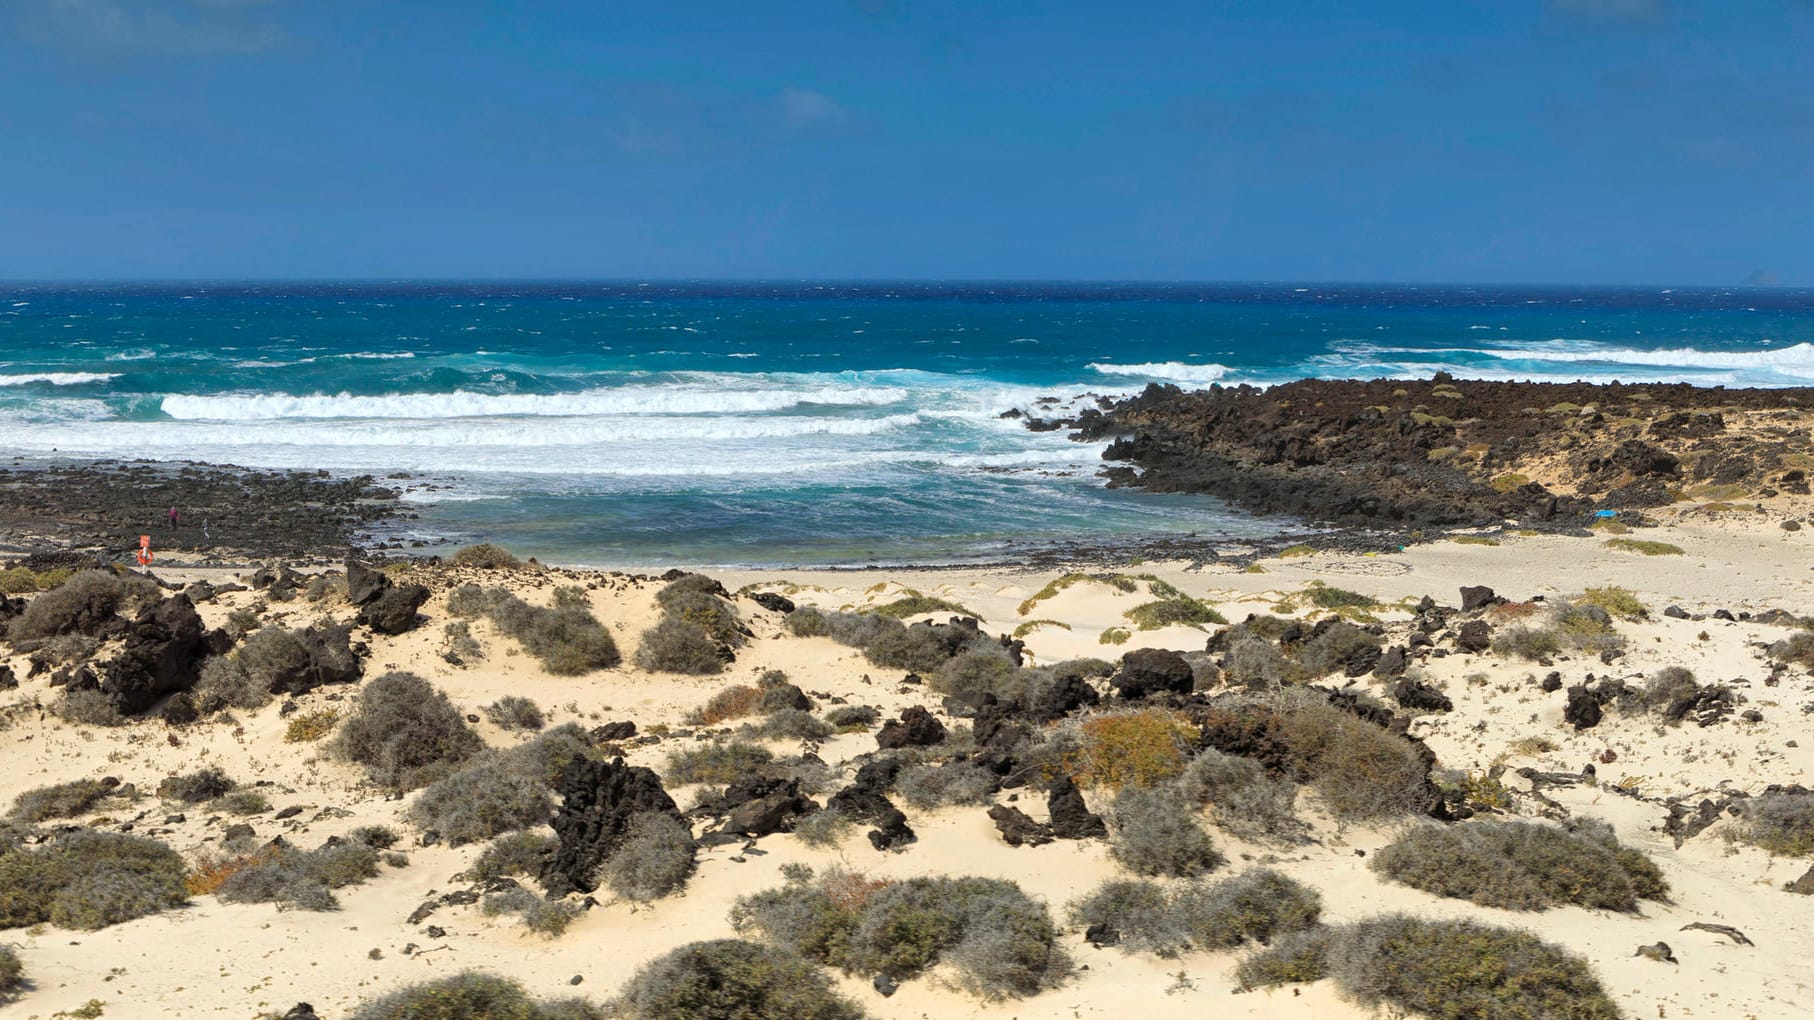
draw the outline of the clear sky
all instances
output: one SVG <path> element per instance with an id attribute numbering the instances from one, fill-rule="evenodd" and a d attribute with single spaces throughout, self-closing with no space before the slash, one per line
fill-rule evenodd
<path id="1" fill-rule="evenodd" d="M 1071 2 L 1024 0 L 789 0 L 779 3 L 427 0 L 0 0 L 0 278 L 280 277 L 991 278 L 1736 284 L 1750 277 L 1814 285 L 1814 0 L 1546 0 Z"/>

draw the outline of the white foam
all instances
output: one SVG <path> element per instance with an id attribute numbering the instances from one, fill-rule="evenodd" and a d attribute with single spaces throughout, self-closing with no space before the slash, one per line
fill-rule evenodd
<path id="1" fill-rule="evenodd" d="M 486 394 L 464 391 L 435 394 L 418 393 L 375 396 L 338 395 L 236 394 L 205 396 L 174 394 L 163 397 L 161 409 L 173 419 L 207 421 L 258 421 L 278 419 L 434 419 L 511 416 L 548 416 L 567 417 L 640 414 L 758 413 L 785 410 L 808 404 L 834 406 L 883 406 L 904 401 L 909 392 L 897 387 L 825 386 L 812 389 L 733 389 L 679 386 L 626 386 L 560 394 Z"/>
<path id="2" fill-rule="evenodd" d="M 1814 344 L 1803 342 L 1782 348 L 1763 351 L 1708 351 L 1695 348 L 1678 348 L 1651 350 L 1575 346 L 1561 349 L 1539 347 L 1486 349 L 1482 353 L 1499 359 L 1567 363 L 1586 363 L 1711 370 L 1768 371 L 1787 375 L 1814 377 Z"/>
<path id="3" fill-rule="evenodd" d="M 1178 362 L 1156 362 L 1135 364 L 1091 363 L 1086 367 L 1104 375 L 1130 376 L 1193 384 L 1205 384 L 1220 381 L 1231 371 L 1227 366 L 1216 364 L 1195 365 Z"/>
<path id="4" fill-rule="evenodd" d="M 63 386 L 88 384 L 108 381 L 119 377 L 120 373 L 59 372 L 0 375 L 0 386 L 21 386 L 38 383 L 44 383 Z"/>

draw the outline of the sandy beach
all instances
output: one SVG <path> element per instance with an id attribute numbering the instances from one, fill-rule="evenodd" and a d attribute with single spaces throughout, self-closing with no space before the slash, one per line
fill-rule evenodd
<path id="1" fill-rule="evenodd" d="M 1210 828 L 1226 863 L 1211 879 L 1269 866 L 1317 891 L 1332 924 L 1395 911 L 1526 928 L 1586 959 L 1625 1016 L 1786 1017 L 1814 1008 L 1798 969 L 1814 942 L 1799 920 L 1801 899 L 1783 890 L 1806 866 L 1735 840 L 1730 816 L 1679 845 L 1663 829 L 1669 805 L 1804 780 L 1814 766 L 1814 744 L 1798 747 L 1814 697 L 1805 668 L 1770 669 L 1763 649 L 1792 632 L 1755 616 L 1806 608 L 1814 561 L 1807 532 L 1782 527 L 1806 510 L 1784 499 L 1756 510 L 1662 510 L 1644 539 L 1678 545 L 1681 555 L 1635 555 L 1595 538 L 1505 535 L 1488 544 L 1445 539 L 1382 555 L 1315 552 L 1236 566 L 1140 563 L 1097 574 L 1142 577 L 1126 587 L 1085 579 L 1036 599 L 1060 571 L 716 573 L 728 592 L 768 592 L 827 611 L 861 611 L 915 593 L 963 606 L 989 634 L 1020 632 L 1029 668 L 1091 656 L 1113 661 L 1140 647 L 1199 652 L 1217 626 L 1134 630 L 1125 614 L 1162 581 L 1237 623 L 1252 614 L 1328 617 L 1302 596 L 1318 583 L 1378 600 L 1369 614 L 1390 646 L 1403 643 L 1420 597 L 1457 607 L 1462 585 L 1485 585 L 1512 602 L 1561 601 L 1591 588 L 1622 587 L 1644 605 L 1644 618 L 1616 622 L 1626 654 L 1608 662 L 1580 652 L 1553 657 L 1562 690 L 1543 691 L 1544 666 L 1497 652 L 1466 653 L 1445 632 L 1411 659 L 1454 710 L 1413 714 L 1408 732 L 1426 741 L 1442 769 L 1503 780 L 1500 818 L 1597 817 L 1659 865 L 1670 893 L 1629 913 L 1562 905 L 1538 913 L 1487 908 L 1385 881 L 1368 859 L 1419 820 L 1408 817 L 1359 825 L 1335 819 L 1308 786 L 1296 808 L 1310 827 L 1302 842 L 1253 842 Z M 1076 970 L 1058 988 L 993 1003 L 955 989 L 939 967 L 883 996 L 860 975 L 838 975 L 835 983 L 873 1017 L 1192 1016 L 1366 1016 L 1327 981 L 1233 995 L 1239 951 L 1189 951 L 1173 960 L 1089 945 L 1064 909 L 1108 878 L 1127 877 L 1102 838 L 1009 847 L 980 805 L 904 809 L 917 840 L 884 853 L 854 829 L 829 847 L 784 832 L 704 846 L 685 892 L 640 905 L 601 891 L 565 933 L 549 939 L 471 905 L 442 906 L 411 922 L 415 908 L 457 888 L 483 844 L 425 846 L 407 811 L 418 792 L 398 798 L 319 743 L 284 740 L 294 713 L 347 706 L 353 689 L 335 686 L 178 726 L 153 718 L 120 726 L 85 726 L 57 717 L 51 676 L 14 654 L 18 688 L 4 692 L 0 768 L 8 794 L 106 774 L 135 789 L 53 824 L 153 835 L 194 861 L 221 848 L 229 823 L 306 848 L 366 825 L 393 826 L 408 863 L 338 892 L 339 910 L 314 911 L 196 896 L 185 906 L 89 932 L 39 924 L 9 932 L 31 984 L 10 1012 L 43 1018 L 99 999 L 109 1016 L 276 1016 L 305 1001 L 322 1017 L 348 1016 L 362 999 L 473 967 L 515 978 L 534 994 L 609 997 L 646 962 L 685 942 L 736 936 L 728 916 L 737 898 L 783 883 L 783 866 L 841 867 L 879 879 L 964 874 L 1008 879 L 1051 909 Z M 441 567 L 395 569 L 394 578 L 431 587 L 417 626 L 397 636 L 354 630 L 369 645 L 365 676 L 409 670 L 443 691 L 488 745 L 508 747 L 526 739 L 485 719 L 482 708 L 506 694 L 533 699 L 552 725 L 633 721 L 642 737 L 617 743 L 627 763 L 667 772 L 670 754 L 730 728 L 687 723 L 717 692 L 779 669 L 822 710 L 839 703 L 874 706 L 885 721 L 918 704 L 952 729 L 967 728 L 931 690 L 827 637 L 793 637 L 780 614 L 741 597 L 731 601 L 752 635 L 723 674 L 688 677 L 634 666 L 639 636 L 659 619 L 658 579 L 605 572 Z M 472 580 L 545 604 L 559 584 L 576 584 L 624 652 L 624 665 L 572 677 L 552 675 L 482 618 L 470 624 L 484 657 L 457 666 L 446 659 L 447 593 Z M 1564 721 L 1565 689 L 1596 677 L 1644 678 L 1672 665 L 1732 688 L 1741 711 L 1705 727 L 1612 707 L 1589 729 Z M 211 628 L 256 605 L 266 628 L 355 615 L 342 593 L 281 602 L 252 589 L 218 594 L 198 608 Z M 159 782 L 208 764 L 262 794 L 269 807 L 241 816 L 159 801 Z M 760 740 L 778 756 L 811 749 L 832 776 L 820 802 L 878 748 L 874 726 L 815 740 Z M 156 571 L 165 582 L 230 584 L 232 571 L 168 565 Z M 1317 682 L 1383 696 L 1389 678 L 1337 675 Z M 994 795 L 1043 821 L 1044 798 L 1025 786 Z M 1580 775 L 1586 766 L 1598 776 L 1539 789 L 1522 772 Z M 1682 927 L 1695 921 L 1735 926 L 1753 945 Z M 1658 940 L 1673 946 L 1675 964 L 1633 954 Z M 1090 809 L 1106 813 L 1113 791 L 1086 786 Z M 695 787 L 666 783 L 683 809 L 698 796 Z"/>

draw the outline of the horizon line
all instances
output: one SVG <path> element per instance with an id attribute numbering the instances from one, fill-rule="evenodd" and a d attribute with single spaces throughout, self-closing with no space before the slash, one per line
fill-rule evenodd
<path id="1" fill-rule="evenodd" d="M 631 286 L 714 285 L 867 286 L 1046 286 L 1383 288 L 1390 287 L 1445 289 L 1474 288 L 1576 290 L 1697 290 L 1814 291 L 1814 285 L 1778 283 L 1646 283 L 1296 279 L 1196 279 L 1045 277 L 932 277 L 648 276 L 271 276 L 222 277 L 202 276 L 124 276 L 120 277 L 63 277 L 0 279 L 0 287 L 344 285 L 598 285 Z"/>

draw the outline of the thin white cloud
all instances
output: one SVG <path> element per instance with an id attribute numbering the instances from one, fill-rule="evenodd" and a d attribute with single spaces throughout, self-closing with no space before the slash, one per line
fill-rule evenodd
<path id="1" fill-rule="evenodd" d="M 790 86 L 783 89 L 780 98 L 783 120 L 787 127 L 793 130 L 805 130 L 822 126 L 838 126 L 848 121 L 848 115 L 844 108 L 820 92 Z"/>
<path id="2" fill-rule="evenodd" d="M 276 24 L 235 13 L 241 9 L 265 5 L 268 0 L 190 0 L 186 2 L 130 2 L 126 0 L 23 0 L 17 5 L 15 27 L 21 38 L 38 45 L 85 56 L 116 56 L 134 54 L 173 56 L 258 53 L 283 43 L 285 35 Z"/>

